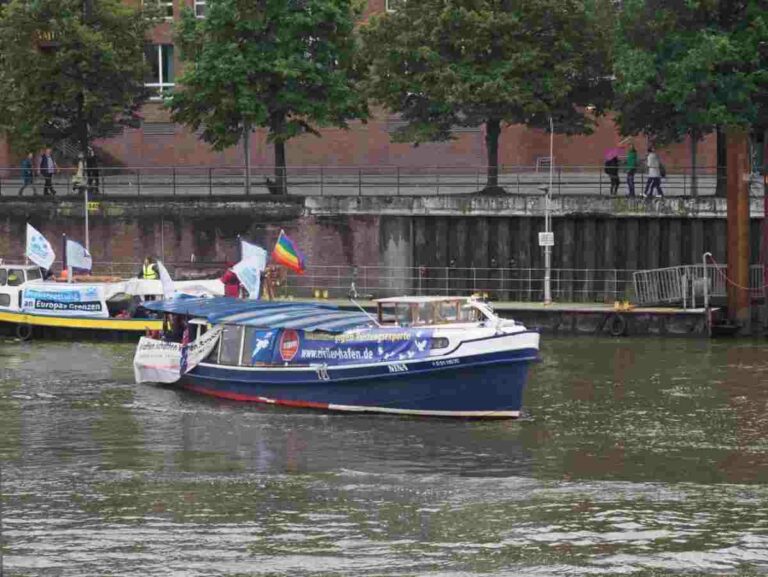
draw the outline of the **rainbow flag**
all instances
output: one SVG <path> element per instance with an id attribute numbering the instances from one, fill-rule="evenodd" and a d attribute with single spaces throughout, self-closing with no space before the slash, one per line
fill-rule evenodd
<path id="1" fill-rule="evenodd" d="M 305 262 L 304 255 L 300 252 L 282 229 L 271 255 L 273 262 L 280 264 L 302 275 L 305 269 Z"/>

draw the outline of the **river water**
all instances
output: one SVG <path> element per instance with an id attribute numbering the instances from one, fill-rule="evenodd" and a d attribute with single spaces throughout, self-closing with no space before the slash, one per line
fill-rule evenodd
<path id="1" fill-rule="evenodd" d="M 2 530 L 5 576 L 45 576 L 168 575 L 172 576 L 535 575 L 666 575 L 671 573 L 755 575 L 768 571 L 768 348 L 762 341 L 544 339 L 543 362 L 534 368 L 522 420 L 485 422 L 340 415 L 215 401 L 172 389 L 132 384 L 132 345 L 0 342 L 0 464 L 2 476 Z"/>

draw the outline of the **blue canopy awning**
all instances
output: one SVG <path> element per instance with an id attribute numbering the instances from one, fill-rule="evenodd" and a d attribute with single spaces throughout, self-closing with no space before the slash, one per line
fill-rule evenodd
<path id="1" fill-rule="evenodd" d="M 168 300 L 146 302 L 143 306 L 151 311 L 203 318 L 211 324 L 234 324 L 248 326 L 270 328 L 289 328 L 310 331 L 321 331 L 338 333 L 357 328 L 367 327 L 374 324 L 371 318 L 363 312 L 345 311 L 335 306 L 311 303 L 289 302 L 250 301 L 230 297 L 198 298 L 182 296 Z"/>

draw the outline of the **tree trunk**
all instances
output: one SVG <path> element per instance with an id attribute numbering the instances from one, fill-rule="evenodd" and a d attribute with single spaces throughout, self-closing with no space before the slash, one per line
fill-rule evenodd
<path id="1" fill-rule="evenodd" d="M 717 127 L 716 132 L 716 148 L 717 152 L 716 157 L 716 197 L 726 198 L 727 194 L 727 154 L 725 133 L 721 127 Z"/>
<path id="2" fill-rule="evenodd" d="M 285 142 L 281 140 L 276 140 L 274 143 L 275 167 L 275 181 L 272 192 L 276 194 L 287 194 L 286 161 Z"/>
<path id="3" fill-rule="evenodd" d="M 691 191 L 690 196 L 694 197 L 698 196 L 697 160 L 697 149 L 700 136 L 694 132 L 690 134 L 690 150 L 691 170 L 690 189 Z"/>
<path id="4" fill-rule="evenodd" d="M 488 192 L 493 193 L 500 192 L 498 184 L 498 149 L 500 134 L 501 121 L 497 118 L 491 118 L 486 121 L 486 148 L 488 165 L 487 168 L 487 180 L 484 192 Z"/>
<path id="5" fill-rule="evenodd" d="M 281 112 L 276 112 L 271 115 L 270 130 L 270 134 L 273 139 L 275 164 L 275 182 L 268 185 L 271 193 L 280 195 L 287 194 L 286 154 L 285 148 L 284 131 L 285 115 Z"/>
<path id="6" fill-rule="evenodd" d="M 250 148 L 251 126 L 246 123 L 243 128 L 243 137 L 245 168 L 245 194 L 246 196 L 250 195 L 251 189 L 251 161 Z"/>

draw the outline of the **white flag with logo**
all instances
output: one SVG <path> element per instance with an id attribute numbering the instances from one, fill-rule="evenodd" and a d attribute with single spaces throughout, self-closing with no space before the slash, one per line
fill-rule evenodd
<path id="1" fill-rule="evenodd" d="M 161 261 L 157 261 L 157 267 L 160 279 L 162 285 L 163 295 L 164 299 L 168 299 L 172 298 L 175 294 L 175 290 L 173 281 L 171 278 L 169 273 L 166 268 Z"/>
<path id="2" fill-rule="evenodd" d="M 266 261 L 266 251 L 261 247 L 243 240 L 241 240 L 241 260 L 247 260 L 251 258 L 255 258 L 259 259 L 262 258 Z"/>
<path id="3" fill-rule="evenodd" d="M 81 245 L 73 240 L 67 239 L 66 244 L 66 258 L 68 267 L 76 268 L 86 270 L 92 270 L 92 258 L 89 252 Z"/>
<path id="4" fill-rule="evenodd" d="M 259 299 L 260 287 L 261 273 L 265 269 L 267 260 L 267 251 L 256 245 L 241 241 L 243 259 L 231 269 L 238 277 L 240 281 L 248 292 L 250 299 Z"/>
<path id="5" fill-rule="evenodd" d="M 27 222 L 26 233 L 26 245 L 25 256 L 39 266 L 46 269 L 50 269 L 55 259 L 55 253 L 51 245 L 43 235 Z"/>

